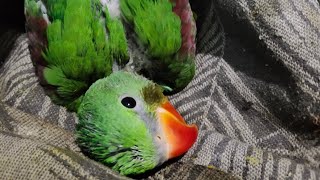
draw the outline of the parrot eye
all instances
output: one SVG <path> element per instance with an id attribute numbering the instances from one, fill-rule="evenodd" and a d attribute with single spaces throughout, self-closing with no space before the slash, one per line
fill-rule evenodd
<path id="1" fill-rule="evenodd" d="M 134 98 L 130 97 L 124 97 L 121 101 L 122 105 L 128 108 L 134 108 L 136 106 L 136 102 Z"/>

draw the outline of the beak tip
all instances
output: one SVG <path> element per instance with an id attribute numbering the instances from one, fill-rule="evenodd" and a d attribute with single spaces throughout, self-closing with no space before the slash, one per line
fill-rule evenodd
<path id="1" fill-rule="evenodd" d="M 182 117 L 168 101 L 159 109 L 163 110 L 159 111 L 160 123 L 162 127 L 164 133 L 166 137 L 166 140 L 168 144 L 168 159 L 174 158 L 180 156 L 188 151 L 193 145 L 196 142 L 198 134 L 198 129 L 196 125 L 194 124 L 190 125 L 186 123 Z"/>
<path id="2" fill-rule="evenodd" d="M 169 159 L 177 157 L 182 155 L 185 153 L 193 146 L 197 139 L 198 133 L 198 129 L 196 125 L 195 124 L 189 125 L 185 124 L 187 125 L 186 128 L 187 130 L 183 133 L 180 134 L 179 142 L 175 143 L 177 144 L 172 144 L 173 148 L 172 146 L 170 153 L 169 154 Z"/>

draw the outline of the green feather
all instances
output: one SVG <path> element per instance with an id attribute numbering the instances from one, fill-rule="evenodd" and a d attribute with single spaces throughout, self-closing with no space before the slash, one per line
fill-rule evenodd
<path id="1" fill-rule="evenodd" d="M 118 99 L 124 95 L 134 97 L 138 99 L 144 100 L 144 93 L 150 89 L 150 87 L 157 88 L 156 92 L 161 91 L 161 88 L 144 78 L 133 74 L 120 71 L 113 73 L 109 76 L 94 83 L 86 93 L 78 111 L 79 119 L 79 123 L 77 126 L 77 140 L 79 144 L 83 149 L 91 154 L 93 158 L 111 167 L 115 170 L 125 175 L 132 174 L 139 174 L 153 168 L 158 164 L 159 158 L 156 147 L 155 147 L 150 129 L 148 129 L 146 122 L 144 122 L 134 109 L 129 109 L 123 106 Z M 144 107 L 143 104 L 139 106 L 145 108 L 145 111 L 151 113 L 148 109 L 151 104 L 146 103 Z M 164 96 L 158 96 L 156 101 L 160 102 Z"/>
<path id="2" fill-rule="evenodd" d="M 67 0 L 42 0 L 46 6 L 48 11 L 48 16 L 52 19 L 50 20 L 54 20 L 58 19 L 62 20 L 64 16 L 66 5 L 67 7 Z"/>
<path id="3" fill-rule="evenodd" d="M 172 3 L 168 0 L 120 0 L 120 5 L 122 13 L 125 18 L 129 23 L 134 24 L 134 29 L 139 39 L 147 48 L 150 55 L 155 58 L 160 58 L 168 56 L 173 54 L 177 52 L 181 46 L 181 24 L 180 20 L 178 16 L 172 12 Z"/>
<path id="4" fill-rule="evenodd" d="M 44 3 L 48 6 L 50 18 L 54 21 L 47 27 L 47 35 L 48 45 L 47 49 L 44 53 L 44 57 L 48 64 L 48 68 L 43 72 L 48 73 L 44 76 L 49 85 L 57 86 L 57 92 L 54 97 L 60 104 L 68 106 L 68 104 L 81 100 L 81 93 L 85 92 L 84 89 L 89 87 L 92 83 L 101 78 L 108 76 L 112 71 L 112 66 L 113 60 L 123 63 L 129 59 L 127 45 L 124 28 L 119 20 L 110 18 L 107 9 L 103 12 L 97 1 L 85 0 L 80 1 L 76 0 L 49 0 Z M 59 69 L 55 74 L 63 75 L 64 81 L 58 84 L 54 83 L 52 77 L 48 75 L 52 66 Z M 105 23 L 101 17 L 104 12 L 106 16 Z M 108 31 L 108 39 L 106 33 Z M 72 98 L 64 98 L 68 96 Z M 69 84 L 70 81 L 74 83 Z"/>
<path id="5" fill-rule="evenodd" d="M 109 14 L 108 11 L 107 7 L 105 11 L 106 13 L 106 25 L 108 29 L 109 33 L 109 39 L 110 49 L 113 56 L 120 64 L 124 64 L 128 62 L 129 57 L 128 52 L 128 48 L 127 44 L 125 31 L 122 23 L 120 19 L 112 19 Z"/>
<path id="6" fill-rule="evenodd" d="M 64 74 L 60 68 L 55 66 L 50 67 L 52 68 L 46 68 L 43 73 L 44 76 L 48 83 L 54 86 L 58 87 L 55 93 L 49 93 L 49 94 L 51 98 L 56 104 L 63 105 L 66 103 L 64 102 L 71 102 L 65 106 L 69 109 L 77 109 L 78 106 L 82 99 L 83 95 L 88 88 L 88 86 L 86 83 L 66 78 Z"/>
<path id="7" fill-rule="evenodd" d="M 135 32 L 138 38 L 137 38 L 146 48 L 148 57 L 151 61 L 152 65 L 145 69 L 149 74 L 150 78 L 159 84 L 171 87 L 173 91 L 167 91 L 165 92 L 173 93 L 182 90 L 193 78 L 195 71 L 194 55 L 182 55 L 179 51 L 182 43 L 181 32 L 181 22 L 180 17 L 173 12 L 173 4 L 168 0 L 120 0 L 120 5 L 121 11 L 126 21 L 133 26 Z"/>
<path id="8" fill-rule="evenodd" d="M 35 17 L 40 16 L 42 15 L 39 7 L 35 1 L 33 0 L 25 0 L 25 3 L 26 13 L 30 15 L 30 16 L 34 16 Z"/>
<path id="9" fill-rule="evenodd" d="M 182 90 L 180 89 L 183 88 L 193 79 L 195 72 L 195 64 L 193 60 L 191 57 L 187 57 L 180 62 L 179 61 L 173 62 L 169 64 L 170 74 L 174 74 L 173 77 L 174 83 L 173 83 L 178 90 Z"/>

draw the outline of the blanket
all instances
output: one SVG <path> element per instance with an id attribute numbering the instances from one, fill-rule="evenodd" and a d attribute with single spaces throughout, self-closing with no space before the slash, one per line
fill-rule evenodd
<path id="1" fill-rule="evenodd" d="M 260 0 L 205 0 L 190 2 L 196 15 L 198 32 L 197 39 L 196 74 L 191 83 L 182 91 L 169 97 L 171 101 L 188 123 L 195 123 L 199 128 L 199 135 L 197 141 L 191 149 L 180 158 L 169 162 L 142 176 L 130 178 L 158 179 L 320 179 L 320 6 L 318 0 L 272 0 L 268 1 Z M 30 56 L 27 35 L 14 30 L 3 29 L 0 39 L 0 176 L 5 179 L 127 179 L 107 167 L 84 156 L 74 141 L 74 132 L 77 121 L 76 115 L 67 111 L 64 107 L 53 104 L 38 82 Z"/>

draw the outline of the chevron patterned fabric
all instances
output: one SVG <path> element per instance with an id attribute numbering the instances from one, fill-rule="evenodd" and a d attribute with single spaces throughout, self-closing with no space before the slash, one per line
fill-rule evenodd
<path id="1" fill-rule="evenodd" d="M 205 0 L 203 1 L 192 1 L 191 5 L 197 15 L 198 36 L 197 41 L 196 75 L 191 83 L 181 92 L 170 97 L 170 100 L 189 123 L 196 123 L 199 128 L 199 136 L 195 145 L 181 158 L 167 164 L 140 178 L 153 179 L 300 179 L 320 179 L 320 6 L 318 0 L 290 0 L 286 1 L 276 0 L 265 1 L 261 0 Z M 18 37 L 6 60 L 0 55 L 2 64 L 0 71 L 0 176 L 5 179 L 72 179 L 125 179 L 116 173 L 84 156 L 74 142 L 73 132 L 77 121 L 75 114 L 67 112 L 65 108 L 53 104 L 38 83 L 30 57 L 26 35 L 22 34 Z M 0 47 L 5 48 L 9 44 L 7 36 L 0 36 Z"/>

